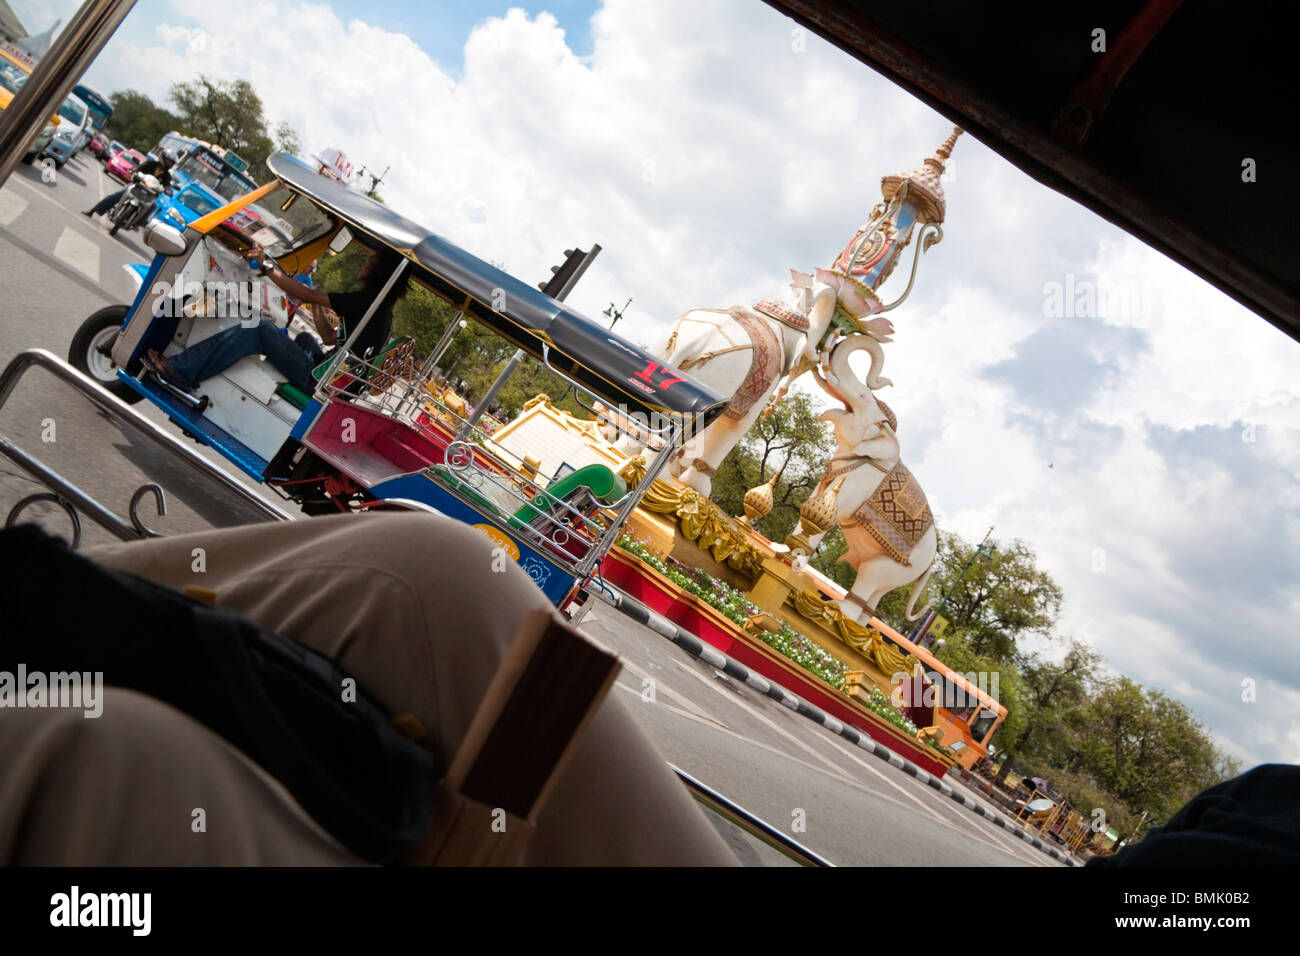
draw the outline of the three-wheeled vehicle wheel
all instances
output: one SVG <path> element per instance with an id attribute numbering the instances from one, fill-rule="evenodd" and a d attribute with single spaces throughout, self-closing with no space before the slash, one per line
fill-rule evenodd
<path id="1" fill-rule="evenodd" d="M 70 344 L 68 360 L 71 365 L 128 404 L 134 404 L 142 398 L 140 394 L 121 382 L 116 375 L 117 369 L 111 355 L 111 347 L 129 311 L 128 305 L 112 305 L 98 310 L 89 316 L 74 335 Z"/>

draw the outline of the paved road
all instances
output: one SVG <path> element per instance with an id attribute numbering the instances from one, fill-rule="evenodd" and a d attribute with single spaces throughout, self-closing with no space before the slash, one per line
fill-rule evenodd
<path id="1" fill-rule="evenodd" d="M 601 606 L 584 620 L 583 629 L 622 655 L 626 667 L 613 692 L 631 707 L 670 761 L 839 865 L 1059 865 L 1055 861 L 935 792 L 750 689 L 715 673 L 659 636 Z M 135 236 L 108 237 L 106 227 L 79 214 L 117 185 L 88 154 L 72 160 L 51 184 L 42 181 L 39 170 L 23 166 L 0 191 L 0 364 L 22 349 L 39 345 L 62 357 L 79 322 L 100 307 L 129 300 L 132 288 L 122 266 L 150 258 Z M 176 468 L 47 377 L 32 375 L 0 412 L 0 430 L 121 510 L 135 488 L 148 479 L 161 480 L 170 491 L 169 515 L 149 522 L 168 534 L 236 520 L 198 485 L 187 486 Z M 37 487 L 6 460 L 0 459 L 0 515 Z M 746 863 L 779 866 L 785 858 L 723 825 L 723 831 Z M 33 509 L 53 528 L 67 525 L 40 504 Z M 111 541 L 106 532 L 87 525 L 86 541 Z M 147 405 L 137 407 L 164 425 L 165 418 Z M 647 681 L 654 681 L 654 702 L 643 699 Z M 52 419 L 55 441 L 41 441 Z M 221 462 L 211 451 L 199 449 L 210 461 Z"/>
<path id="2" fill-rule="evenodd" d="M 65 359 L 72 335 L 89 314 L 107 305 L 126 303 L 133 299 L 134 287 L 124 268 L 129 263 L 148 262 L 153 256 L 134 233 L 109 237 L 105 221 L 80 215 L 100 198 L 122 186 L 103 172 L 100 163 L 84 151 L 57 172 L 53 183 L 43 181 L 40 168 L 22 165 L 0 191 L 0 363 L 25 348 L 42 347 Z M 122 514 L 132 494 L 144 481 L 157 480 L 169 489 L 167 516 L 153 518 L 151 504 L 142 509 L 149 525 L 164 533 L 176 533 L 234 521 L 202 486 L 185 481 L 180 470 L 136 436 L 116 428 L 70 390 L 40 371 L 30 373 L 0 413 L 0 429 L 25 449 L 39 448 L 45 462 Z M 40 489 L 8 461 L 0 459 L 0 516 L 22 497 Z M 86 522 L 84 540 L 91 544 L 115 540 L 106 532 Z M 182 438 L 161 413 L 144 402 L 134 407 Z M 229 467 L 216 453 L 192 443 L 191 447 L 214 464 Z M 34 505 L 31 515 L 52 514 L 52 506 Z M 283 506 L 280 498 L 257 488 L 266 499 Z M 49 526 L 66 528 L 66 519 L 54 517 Z"/>

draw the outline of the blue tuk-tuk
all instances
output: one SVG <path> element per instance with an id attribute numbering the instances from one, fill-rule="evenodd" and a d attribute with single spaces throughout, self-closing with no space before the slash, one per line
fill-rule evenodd
<path id="1" fill-rule="evenodd" d="M 145 242 L 157 252 L 131 305 L 103 308 L 85 321 L 70 346 L 70 363 L 122 398 L 154 403 L 185 432 L 218 452 L 243 472 L 313 514 L 397 507 L 434 511 L 475 526 L 520 564 L 553 602 L 563 607 L 591 575 L 638 501 L 688 437 L 722 414 L 725 400 L 546 294 L 463 250 L 387 207 L 330 179 L 290 154 L 277 154 L 267 161 L 275 180 L 186 225 L 155 218 L 145 229 Z M 618 474 L 597 461 L 545 476 L 530 459 L 491 439 L 465 407 L 445 398 L 432 386 L 438 349 L 417 364 L 410 339 L 395 339 L 363 356 L 351 350 L 380 303 L 403 274 L 536 359 L 573 386 L 595 419 L 615 428 L 631 419 L 643 424 L 628 437 L 646 447 L 645 467 Z M 312 393 L 296 388 L 261 356 L 249 356 L 187 393 L 151 371 L 142 360 L 149 349 L 169 356 L 237 323 L 264 318 L 284 327 L 296 306 L 280 290 L 259 279 L 246 254 L 258 245 L 290 275 L 349 243 L 398 252 L 401 261 L 347 340 L 315 368 Z"/>

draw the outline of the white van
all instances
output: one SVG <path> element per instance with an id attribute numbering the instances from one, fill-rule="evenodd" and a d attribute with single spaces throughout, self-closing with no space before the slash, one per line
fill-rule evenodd
<path id="1" fill-rule="evenodd" d="M 69 94 L 57 112 L 58 126 L 53 138 L 46 147 L 42 155 L 53 159 L 57 167 L 61 167 L 87 143 L 93 136 L 92 118 L 89 109 L 83 100 L 74 94 Z"/>

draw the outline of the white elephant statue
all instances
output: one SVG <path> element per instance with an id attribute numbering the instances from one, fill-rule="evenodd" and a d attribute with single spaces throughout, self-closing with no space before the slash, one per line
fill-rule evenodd
<path id="1" fill-rule="evenodd" d="M 835 310 L 841 306 L 839 287 L 793 270 L 788 302 L 765 298 L 752 308 L 697 309 L 686 312 L 675 323 L 665 341 L 650 351 L 665 363 L 689 374 L 719 394 L 732 396 L 726 410 L 713 424 L 688 440 L 680 456 L 672 463 L 672 476 L 707 497 L 718 465 L 758 419 L 774 395 L 783 394 L 793 380 L 818 366 L 818 348 L 830 329 Z M 887 341 L 894 328 L 888 319 L 876 318 L 859 323 Z M 625 453 L 640 453 L 627 443 Z M 635 424 L 623 420 L 624 427 L 635 428 Z"/>
<path id="2" fill-rule="evenodd" d="M 685 313 L 673 327 L 665 343 L 651 352 L 731 400 L 725 414 L 687 443 L 684 455 L 672 464 L 672 475 L 707 497 L 717 468 L 772 401 L 780 399 L 795 379 L 818 366 L 820 350 L 828 346 L 831 335 L 865 333 L 878 342 L 888 342 L 894 326 L 884 315 L 905 301 L 914 284 L 921 255 L 941 239 L 946 206 L 941 178 L 960 131 L 956 129 L 921 167 L 881 179 L 881 199 L 828 269 L 817 268 L 812 275 L 793 271 L 787 302 L 765 299 L 750 308 L 698 309 Z M 907 287 L 896 301 L 884 305 L 877 292 L 894 270 L 905 248 L 916 241 Z M 623 418 L 620 426 L 653 442 L 655 437 Z M 621 450 L 628 454 L 640 453 L 634 442 L 625 441 Z M 882 379 L 871 387 L 889 383 Z"/>
<path id="3" fill-rule="evenodd" d="M 813 370 L 823 388 L 845 406 L 824 411 L 819 417 L 833 425 L 838 447 L 815 495 L 836 483 L 838 487 L 836 521 L 843 530 L 848 548 L 840 560 L 856 568 L 856 580 L 840 606 L 846 616 L 866 625 L 881 598 L 893 589 L 916 582 L 905 616 L 916 621 L 926 610 L 913 614 L 913 608 L 932 571 L 938 543 L 932 512 L 920 485 L 901 460 L 896 417 L 872 392 L 887 380 L 880 377 L 884 353 L 876 339 L 866 334 L 853 334 L 836 344 L 824 366 L 826 374 Z M 850 367 L 850 356 L 863 349 L 871 354 L 871 365 L 865 382 L 857 378 Z M 824 535 L 808 539 L 814 550 Z"/>

